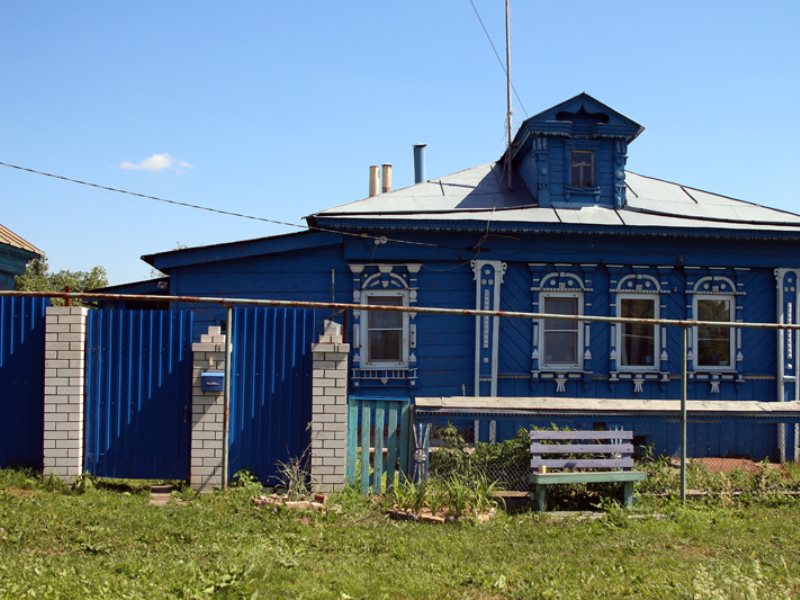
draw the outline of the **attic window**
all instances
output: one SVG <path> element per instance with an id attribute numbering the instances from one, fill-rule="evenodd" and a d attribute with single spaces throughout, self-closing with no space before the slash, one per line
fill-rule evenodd
<path id="1" fill-rule="evenodd" d="M 581 188 L 591 188 L 595 187 L 594 178 L 594 152 L 586 150 L 575 150 L 570 153 L 571 172 L 570 186 Z"/>

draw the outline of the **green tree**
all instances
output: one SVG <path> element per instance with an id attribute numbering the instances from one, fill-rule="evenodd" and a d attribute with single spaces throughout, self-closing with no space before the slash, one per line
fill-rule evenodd
<path id="1" fill-rule="evenodd" d="M 88 271 L 75 271 L 63 270 L 51 273 L 46 258 L 37 260 L 33 260 L 28 263 L 25 273 L 15 278 L 15 289 L 19 291 L 63 291 L 68 286 L 72 292 L 82 292 L 107 286 L 108 282 L 106 268 L 97 265 Z M 54 300 L 54 304 L 62 304 Z"/>

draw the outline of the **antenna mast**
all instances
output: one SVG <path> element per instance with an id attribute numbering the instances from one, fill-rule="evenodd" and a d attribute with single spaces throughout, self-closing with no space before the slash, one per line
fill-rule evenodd
<path id="1" fill-rule="evenodd" d="M 510 0 L 505 0 L 505 20 L 506 42 L 506 68 L 507 90 L 507 113 L 506 117 L 507 137 L 507 148 L 505 164 L 508 178 L 508 189 L 512 190 L 512 174 L 511 157 L 512 135 L 512 100 L 511 95 L 512 89 L 511 85 L 510 44 Z"/>

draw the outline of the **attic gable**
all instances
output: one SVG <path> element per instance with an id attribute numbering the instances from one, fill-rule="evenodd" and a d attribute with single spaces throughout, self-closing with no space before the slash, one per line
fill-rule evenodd
<path id="1" fill-rule="evenodd" d="M 586 93 L 581 93 L 526 120 L 521 126 L 512 145 L 512 154 L 514 169 L 540 207 L 560 207 L 601 206 L 621 209 L 626 203 L 625 169 L 628 143 L 636 138 L 643 130 L 642 126 Z"/>
<path id="2" fill-rule="evenodd" d="M 628 143 L 633 140 L 643 131 L 644 127 L 584 92 L 525 120 L 520 128 L 515 143 L 518 149 L 524 145 L 523 141 L 530 135 L 544 135 L 574 138 L 597 139 L 607 138 L 623 140 Z"/>

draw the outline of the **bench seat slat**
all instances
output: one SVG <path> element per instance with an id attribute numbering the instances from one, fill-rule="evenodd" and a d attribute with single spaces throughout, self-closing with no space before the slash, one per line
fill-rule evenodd
<path id="1" fill-rule="evenodd" d="M 530 483 L 537 485 L 547 485 L 581 483 L 594 483 L 609 482 L 613 483 L 637 481 L 645 481 L 648 475 L 644 472 L 636 471 L 613 471 L 611 472 L 545 473 L 547 474 L 533 473 L 530 476 Z"/>
<path id="2" fill-rule="evenodd" d="M 541 466 L 545 466 L 551 468 L 631 468 L 635 465 L 632 457 L 626 457 L 606 459 L 597 459 L 591 458 L 587 459 L 575 458 L 566 458 L 562 459 L 550 458 L 542 458 L 534 457 L 531 462 L 531 467 L 535 469 Z"/>
<path id="3" fill-rule="evenodd" d="M 633 444 L 629 443 L 621 444 L 543 444 L 534 442 L 530 445 L 532 454 L 557 454 L 580 453 L 605 454 L 632 454 L 634 450 Z"/>
<path id="4" fill-rule="evenodd" d="M 599 431 L 574 431 L 552 430 L 532 430 L 530 434 L 532 441 L 544 440 L 633 440 L 633 432 L 629 430 Z"/>

